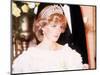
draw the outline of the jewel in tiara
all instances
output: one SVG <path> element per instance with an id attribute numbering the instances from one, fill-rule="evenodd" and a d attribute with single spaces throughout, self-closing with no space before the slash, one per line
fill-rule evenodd
<path id="1" fill-rule="evenodd" d="M 63 14 L 63 10 L 60 6 L 56 5 L 50 5 L 46 7 L 40 12 L 39 16 L 41 16 L 41 18 L 45 18 L 51 15 L 51 14 L 58 13 Z"/>

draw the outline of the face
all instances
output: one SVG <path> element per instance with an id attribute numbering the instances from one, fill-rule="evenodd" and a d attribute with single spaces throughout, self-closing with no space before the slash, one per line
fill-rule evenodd
<path id="1" fill-rule="evenodd" d="M 44 28 L 43 26 L 43 30 L 42 28 L 43 32 L 44 38 L 46 38 L 50 41 L 56 42 L 58 39 L 61 33 L 62 33 L 63 27 L 60 23 L 55 23 L 51 22 L 50 24 L 45 26 Z"/>

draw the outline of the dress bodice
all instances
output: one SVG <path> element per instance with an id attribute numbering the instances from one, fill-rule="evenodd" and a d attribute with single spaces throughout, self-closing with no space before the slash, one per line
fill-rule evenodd
<path id="1" fill-rule="evenodd" d="M 35 47 L 31 47 L 25 52 L 16 59 L 13 64 L 13 72 L 16 73 L 20 73 L 35 72 L 40 72 L 49 71 L 53 71 L 68 70 L 72 70 L 81 69 L 83 68 L 81 55 L 74 50 L 72 50 L 67 44 L 65 45 L 61 48 L 58 50 L 52 51 L 54 50 L 40 49 Z"/>

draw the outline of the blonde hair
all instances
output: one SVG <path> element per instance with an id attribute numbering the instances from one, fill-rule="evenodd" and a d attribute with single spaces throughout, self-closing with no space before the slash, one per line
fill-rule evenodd
<path id="1" fill-rule="evenodd" d="M 53 7 L 51 5 L 44 8 L 40 13 L 39 16 L 34 20 L 34 24 L 33 24 L 33 31 L 35 33 L 36 37 L 37 37 L 38 41 L 42 41 L 43 37 L 42 29 L 44 26 L 48 25 L 50 22 L 59 23 L 64 27 L 62 28 L 62 34 L 65 30 L 67 26 L 67 20 L 64 14 L 63 13 L 62 9 L 60 9 L 60 6 Z M 48 7 L 49 7 L 50 10 L 50 12 L 49 12 Z M 54 11 L 54 8 L 56 11 Z M 51 12 L 53 10 L 54 12 Z M 47 13 L 47 10 L 49 13 Z M 51 8 L 53 8 L 51 9 Z M 50 8 L 51 7 L 51 8 Z M 56 8 L 57 8 L 57 9 Z M 59 8 L 59 9 L 58 8 Z M 43 14 L 42 14 L 43 13 Z"/>

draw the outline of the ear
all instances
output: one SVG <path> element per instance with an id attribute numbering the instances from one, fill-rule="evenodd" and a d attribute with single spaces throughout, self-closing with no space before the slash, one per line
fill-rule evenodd
<path id="1" fill-rule="evenodd" d="M 41 31 L 46 31 L 47 29 L 47 27 L 45 26 L 41 28 L 43 30 Z"/>
<path id="2" fill-rule="evenodd" d="M 48 30 L 47 26 L 45 26 L 41 28 L 44 35 L 48 32 Z"/>
<path id="3" fill-rule="evenodd" d="M 43 26 L 41 29 L 44 33 L 45 29 Z"/>

